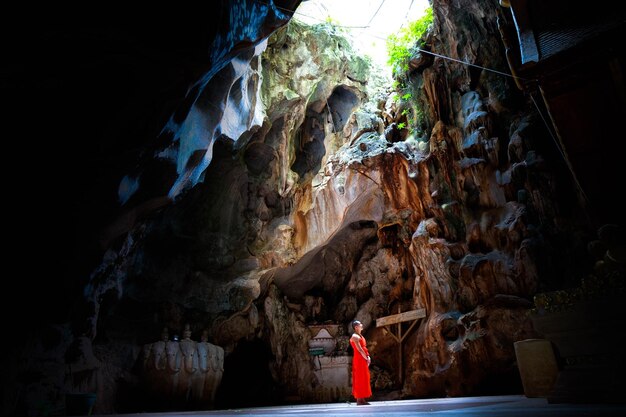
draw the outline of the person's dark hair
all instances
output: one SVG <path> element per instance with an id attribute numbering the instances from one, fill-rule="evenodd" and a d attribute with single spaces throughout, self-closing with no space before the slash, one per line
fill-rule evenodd
<path id="1" fill-rule="evenodd" d="M 354 329 L 355 329 L 357 325 L 363 324 L 360 321 L 356 320 L 355 319 L 352 323 L 353 330 Z"/>

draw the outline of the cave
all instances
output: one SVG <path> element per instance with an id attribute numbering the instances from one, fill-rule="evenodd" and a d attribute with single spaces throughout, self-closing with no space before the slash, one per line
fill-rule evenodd
<path id="1" fill-rule="evenodd" d="M 391 6 L 378 1 L 370 11 L 363 2 L 336 17 L 330 11 L 349 2 L 327 2 L 324 10 L 305 0 L 217 0 L 203 13 L 176 6 L 140 18 L 114 7 L 74 19 L 61 5 L 32 11 L 16 4 L 11 25 L 0 28 L 5 43 L 0 86 L 7 161 L 7 270 L 11 271 L 3 293 L 4 331 L 12 341 L 3 361 L 3 415 L 65 415 L 67 400 L 84 394 L 96 399 L 93 414 L 219 410 L 294 404 L 354 406 L 350 377 L 355 353 L 348 343 L 353 320 L 361 320 L 371 357 L 371 404 L 383 407 L 396 400 L 426 401 L 444 409 L 449 398 L 493 396 L 527 397 L 519 342 L 549 340 L 556 370 L 537 403 L 622 405 L 626 396 L 622 353 L 614 338 L 626 289 L 626 230 L 617 194 L 626 180 L 620 160 L 626 153 L 620 122 L 626 117 L 624 13 L 602 3 L 589 10 L 561 1 L 477 1 L 427 0 L 417 16 L 418 2 L 407 1 L 406 14 L 395 11 L 396 36 L 383 41 L 374 27 Z M 380 320 L 399 320 L 400 346 Z M 359 48 L 385 44 L 390 49 L 370 55 Z M 365 12 L 367 19 L 354 25 L 346 23 Z"/>

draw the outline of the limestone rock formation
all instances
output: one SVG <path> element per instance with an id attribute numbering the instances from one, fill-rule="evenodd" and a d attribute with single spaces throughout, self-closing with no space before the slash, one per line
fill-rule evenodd
<path id="1" fill-rule="evenodd" d="M 242 9 L 241 15 L 275 23 L 275 32 L 263 42 L 222 49 L 211 59 L 221 63 L 200 77 L 137 166 L 119 179 L 119 201 L 127 211 L 106 230 L 107 251 L 86 281 L 83 303 L 73 317 L 72 331 L 95 345 L 90 371 L 98 370 L 103 387 L 116 387 L 100 393 L 101 411 L 167 410 L 168 402 L 181 409 L 347 400 L 350 357 L 345 328 L 354 318 L 362 322 L 373 360 L 372 378 L 375 395 L 403 398 L 508 393 L 522 388 L 515 364 L 514 342 L 537 336 L 528 315 L 536 292 L 568 284 L 586 258 L 575 256 L 585 244 L 578 208 L 570 206 L 571 180 L 565 176 L 537 111 L 517 90 L 514 81 L 483 68 L 504 68 L 506 63 L 496 25 L 499 7 L 494 1 L 434 0 L 435 23 L 425 39 L 428 50 L 441 56 L 413 56 L 403 81 L 424 117 L 412 130 L 399 128 L 403 115 L 398 101 L 377 84 L 376 69 L 354 50 L 333 24 L 305 25 L 294 20 L 281 29 L 278 10 L 253 6 L 260 15 Z M 399 359 L 396 341 L 375 323 L 380 317 L 421 308 L 427 313 L 405 336 Z M 622 251 L 608 253 L 596 242 L 591 253 L 622 259 Z M 247 28 L 245 20 L 230 23 L 239 29 Z M 69 343 L 58 342 L 55 349 L 67 351 Z M 326 342 L 323 353 L 311 348 Z M 171 329 L 184 329 L 181 340 Z M 229 36 L 217 40 L 230 44 Z"/>

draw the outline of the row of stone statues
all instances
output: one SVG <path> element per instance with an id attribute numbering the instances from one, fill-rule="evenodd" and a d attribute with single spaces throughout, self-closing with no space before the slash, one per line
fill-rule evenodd
<path id="1" fill-rule="evenodd" d="M 200 342 L 191 340 L 191 331 L 189 325 L 186 325 L 181 341 L 170 339 L 168 329 L 164 327 L 160 341 L 144 345 L 142 355 L 142 385 L 149 392 L 161 398 L 183 403 L 214 404 L 215 394 L 222 380 L 224 360 L 224 352 L 223 348 L 208 342 L 208 331 L 203 331 Z"/>

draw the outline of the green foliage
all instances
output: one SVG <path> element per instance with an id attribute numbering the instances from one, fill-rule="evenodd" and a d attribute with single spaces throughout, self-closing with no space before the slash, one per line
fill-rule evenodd
<path id="1" fill-rule="evenodd" d="M 392 94 L 392 98 L 394 102 L 399 103 L 402 101 L 409 101 L 412 97 L 412 93 L 407 93 L 400 95 L 399 93 L 395 92 L 393 93 Z M 401 85 L 399 88 L 403 88 Z"/>
<path id="2" fill-rule="evenodd" d="M 408 62 L 412 54 L 412 50 L 415 46 L 419 47 L 423 46 L 418 43 L 433 21 L 433 12 L 432 7 L 428 7 L 425 12 L 424 16 L 419 19 L 409 23 L 408 25 L 401 28 L 399 32 L 392 34 L 388 37 L 386 42 L 388 55 L 388 63 L 391 67 L 394 74 L 399 72 L 408 70 Z"/>
<path id="3" fill-rule="evenodd" d="M 397 128 L 401 130 L 405 128 L 406 127 L 406 123 L 402 122 L 401 122 L 397 124 Z"/>
<path id="4" fill-rule="evenodd" d="M 329 15 L 325 18 L 325 23 L 332 26 L 338 26 L 340 25 L 338 20 L 336 19 L 335 19 Z"/>
<path id="5" fill-rule="evenodd" d="M 335 32 L 345 32 L 345 31 L 339 20 L 338 20 L 334 18 L 329 15 L 330 16 L 327 16 L 322 24 L 329 28 Z"/>

